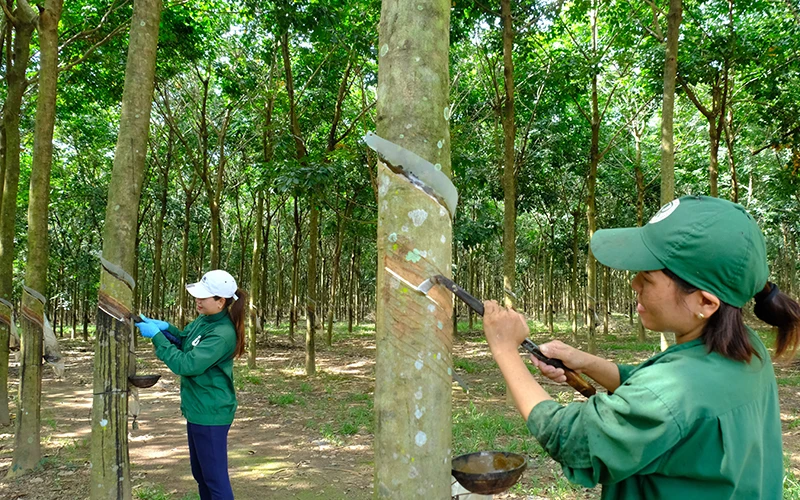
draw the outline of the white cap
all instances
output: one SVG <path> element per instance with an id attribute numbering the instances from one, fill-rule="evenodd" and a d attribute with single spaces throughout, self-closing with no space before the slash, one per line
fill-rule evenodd
<path id="1" fill-rule="evenodd" d="M 223 270 L 214 270 L 206 273 L 199 282 L 186 285 L 187 291 L 196 298 L 207 298 L 217 296 L 217 297 L 238 299 L 235 293 L 237 289 L 237 285 L 235 279 L 227 272 Z"/>

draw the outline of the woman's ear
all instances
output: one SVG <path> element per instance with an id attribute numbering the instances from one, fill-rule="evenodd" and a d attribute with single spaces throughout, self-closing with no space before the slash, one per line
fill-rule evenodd
<path id="1" fill-rule="evenodd" d="M 715 313 L 716 313 L 720 306 L 720 299 L 710 292 L 699 290 L 694 293 L 698 293 L 698 310 L 695 314 L 700 313 L 706 318 L 710 318 Z"/>

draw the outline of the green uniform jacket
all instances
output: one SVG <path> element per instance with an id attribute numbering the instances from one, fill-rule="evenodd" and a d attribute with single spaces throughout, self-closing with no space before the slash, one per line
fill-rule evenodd
<path id="1" fill-rule="evenodd" d="M 702 339 L 672 346 L 638 366 L 619 365 L 621 385 L 613 395 L 597 394 L 584 403 L 572 403 L 564 406 L 549 400 L 536 405 L 528 417 L 527 426 L 549 454 L 560 463 L 569 480 L 587 487 L 603 484 L 602 498 L 647 499 L 780 499 L 782 495 L 783 461 L 778 392 L 772 364 L 763 342 L 750 330 L 751 341 L 761 356 L 748 363 L 732 361 L 716 353 L 708 353 Z"/>
<path id="2" fill-rule="evenodd" d="M 228 425 L 232 423 L 238 405 L 233 382 L 233 355 L 236 344 L 236 332 L 226 310 L 211 316 L 201 315 L 181 331 L 171 324 L 168 331 L 183 340 L 181 349 L 173 345 L 161 332 L 152 337 L 156 356 L 160 359 L 176 374 L 181 376 L 181 412 L 189 423 L 201 425 Z"/>

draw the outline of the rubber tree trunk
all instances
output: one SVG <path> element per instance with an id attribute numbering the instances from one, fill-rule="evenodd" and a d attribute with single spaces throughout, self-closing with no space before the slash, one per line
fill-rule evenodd
<path id="1" fill-rule="evenodd" d="M 258 302 L 262 285 L 261 280 L 262 275 L 261 268 L 261 259 L 263 231 L 263 208 L 264 190 L 258 189 L 257 196 L 254 235 L 253 252 L 250 273 L 250 285 L 251 293 L 249 300 L 248 351 L 248 368 L 252 369 L 256 367 L 256 341 L 258 321 Z"/>
<path id="2" fill-rule="evenodd" d="M 570 291 L 572 315 L 571 341 L 573 345 L 578 343 L 578 339 L 577 335 L 578 331 L 579 294 L 577 277 L 578 273 L 578 230 L 580 226 L 580 208 L 578 207 L 571 214 L 573 219 L 572 228 L 572 258 L 570 278 Z"/>
<path id="3" fill-rule="evenodd" d="M 642 168 L 642 152 L 641 141 L 642 137 L 640 132 L 643 132 L 644 128 L 640 129 L 636 129 L 635 140 L 635 155 L 634 168 L 637 191 L 637 201 L 636 205 L 637 221 L 637 226 L 641 227 L 644 222 L 644 213 L 645 183 L 644 174 Z M 637 315 L 637 339 L 641 342 L 646 341 L 646 332 L 640 316 Z M 635 312 L 637 302 L 634 291 L 634 298 L 632 307 Z"/>
<path id="4" fill-rule="evenodd" d="M 326 341 L 328 346 L 332 346 L 332 335 L 334 316 L 334 309 L 333 304 L 337 298 L 339 279 L 341 257 L 344 235 L 344 230 L 345 224 L 352 212 L 355 203 L 350 200 L 347 205 L 343 219 L 340 217 L 338 223 L 336 245 L 333 258 L 333 266 L 330 285 L 332 305 L 328 310 Z"/>
<path id="5" fill-rule="evenodd" d="M 674 114 L 675 92 L 677 72 L 678 43 L 682 13 L 682 0 L 670 0 L 667 18 L 667 29 L 663 83 L 662 119 L 661 128 L 661 206 L 673 200 L 675 184 L 674 175 Z"/>
<path id="6" fill-rule="evenodd" d="M 414 285 L 435 274 L 451 275 L 452 215 L 434 199 L 380 162 L 378 172 L 378 235 L 375 413 L 376 417 L 374 494 L 377 498 L 408 499 L 450 499 L 451 481 L 452 295 L 441 287 L 434 287 L 427 296 L 413 292 L 398 277 Z M 383 0 L 380 25 L 377 119 L 377 134 L 442 167 L 441 171 L 450 176 L 449 95 L 448 53 L 450 1 L 434 0 L 411 3 L 399 0 Z"/>
<path id="7" fill-rule="evenodd" d="M 587 180 L 587 220 L 588 240 L 590 241 L 596 229 L 596 192 L 597 170 L 600 157 L 599 148 L 600 117 L 598 99 L 598 79 L 597 74 L 593 73 L 591 84 L 591 104 L 592 108 L 591 127 L 590 165 Z M 597 312 L 597 263 L 589 246 L 587 260 L 587 288 L 586 293 L 588 322 L 589 326 L 587 351 L 593 354 L 597 352 L 596 340 Z M 597 54 L 597 10 L 593 9 L 591 15 L 592 37 L 592 53 Z"/>
<path id="8" fill-rule="evenodd" d="M 101 272 L 99 299 L 124 311 L 131 307 L 134 291 L 125 278 L 134 268 L 137 216 L 144 174 L 151 106 L 153 95 L 157 40 L 162 6 L 161 0 L 135 0 L 131 26 L 121 111 L 119 132 L 110 184 L 103 237 L 103 265 Z M 91 499 L 131 499 L 131 493 L 127 433 L 128 389 L 128 377 L 131 366 L 129 346 L 133 325 L 113 318 L 103 311 L 98 310 L 94 363 L 91 448 Z"/>
<path id="9" fill-rule="evenodd" d="M 671 201 L 675 198 L 674 163 L 674 109 L 680 27 L 682 20 L 682 0 L 670 0 L 667 21 L 667 29 L 664 73 L 663 77 L 664 85 L 662 108 L 661 139 L 661 194 L 660 198 L 662 206 Z M 675 342 L 674 333 L 660 333 L 662 351 Z M 638 333 L 640 339 L 645 339 L 645 330 L 640 318 Z"/>
<path id="10" fill-rule="evenodd" d="M 298 318 L 298 291 L 299 261 L 301 222 L 299 211 L 298 200 L 297 196 L 294 196 L 294 230 L 292 248 L 292 273 L 290 299 L 291 300 L 290 313 L 289 338 L 290 343 L 294 345 L 294 333 Z"/>
<path id="11" fill-rule="evenodd" d="M 184 213 L 180 260 L 181 266 L 181 271 L 179 292 L 179 326 L 181 329 L 187 324 L 188 306 L 188 293 L 185 288 L 188 283 L 188 268 L 189 264 L 188 259 L 189 235 L 191 220 L 191 207 L 193 203 L 193 198 L 187 195 L 184 206 Z"/>
<path id="12" fill-rule="evenodd" d="M 14 12 L 15 20 L 14 26 L 13 55 L 7 62 L 8 67 L 6 72 L 7 92 L 4 104 L 3 125 L 5 132 L 5 165 L 2 204 L 0 211 L 0 298 L 5 302 L 0 302 L 0 425 L 10 425 L 7 390 L 10 324 L 12 317 L 11 307 L 13 288 L 14 241 L 16 222 L 16 207 L 20 168 L 20 133 L 19 128 L 22 99 L 27 83 L 25 75 L 30 55 L 30 43 L 36 20 L 36 11 L 30 7 L 26 0 L 21 0 Z"/>
<path id="13" fill-rule="evenodd" d="M 502 32 L 504 67 L 504 87 L 505 95 L 502 120 L 504 140 L 503 167 L 504 215 L 503 248 L 503 264 L 504 304 L 508 307 L 514 307 L 514 296 L 504 291 L 514 292 L 515 286 L 516 264 L 516 200 L 515 141 L 514 83 L 513 70 L 513 30 L 511 10 L 511 0 L 501 0 Z"/>
<path id="14" fill-rule="evenodd" d="M 315 356 L 315 339 L 317 303 L 318 298 L 317 291 L 317 271 L 319 228 L 319 220 L 320 212 L 316 204 L 316 196 L 312 194 L 310 201 L 311 205 L 309 220 L 309 251 L 307 265 L 307 289 L 306 306 L 305 367 L 306 376 L 316 375 Z"/>
<path id="15" fill-rule="evenodd" d="M 62 0 L 47 0 L 39 16 L 40 72 L 35 123 L 33 156 L 29 194 L 28 219 L 28 255 L 26 266 L 25 287 L 22 299 L 21 330 L 20 398 L 13 460 L 6 479 L 10 479 L 34 468 L 41 458 L 40 431 L 44 311 L 47 288 L 47 273 L 49 256 L 48 235 L 48 211 L 56 98 L 56 84 L 58 73 L 58 26 L 62 8 Z"/>
<path id="16" fill-rule="evenodd" d="M 162 308 L 163 287 L 161 278 L 162 272 L 163 238 L 163 230 L 164 222 L 167 216 L 168 186 L 169 188 L 169 171 L 171 167 L 173 146 L 173 133 L 171 127 L 168 133 L 167 157 L 164 165 L 160 165 L 161 169 L 161 183 L 159 195 L 160 210 L 155 220 L 154 265 L 153 278 L 152 301 L 151 307 L 154 317 L 159 318 L 163 317 Z"/>
<path id="17" fill-rule="evenodd" d="M 317 267 L 319 228 L 319 209 L 316 202 L 316 189 L 313 185 L 310 189 L 309 202 L 309 245 L 307 265 L 306 318 L 306 335 L 305 339 L 306 347 L 306 375 L 312 375 L 316 374 L 315 361 L 315 338 L 317 295 Z M 307 152 L 299 123 L 297 111 L 297 104 L 294 94 L 293 76 L 289 48 L 288 32 L 285 32 L 281 39 L 281 46 L 284 65 L 287 94 L 290 106 L 290 125 L 295 145 L 297 159 L 302 164 L 307 164 Z M 295 289 L 297 285 L 297 267 L 295 267 Z M 297 319 L 297 309 L 295 305 L 295 322 Z M 299 239 L 295 239 L 299 248 Z M 296 300 L 296 296 L 292 298 Z"/>

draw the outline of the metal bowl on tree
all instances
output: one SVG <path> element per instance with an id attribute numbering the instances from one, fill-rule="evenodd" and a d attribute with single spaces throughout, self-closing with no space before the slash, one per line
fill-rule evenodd
<path id="1" fill-rule="evenodd" d="M 522 455 L 512 453 L 496 451 L 484 451 L 458 456 L 452 460 L 452 474 L 463 487 L 473 493 L 486 495 L 500 493 L 505 491 L 518 482 L 527 465 L 526 458 Z"/>
<path id="2" fill-rule="evenodd" d="M 148 388 L 152 386 L 160 379 L 161 375 L 159 374 L 154 374 L 152 375 L 132 375 L 128 377 L 129 382 L 136 387 L 143 388 Z"/>

